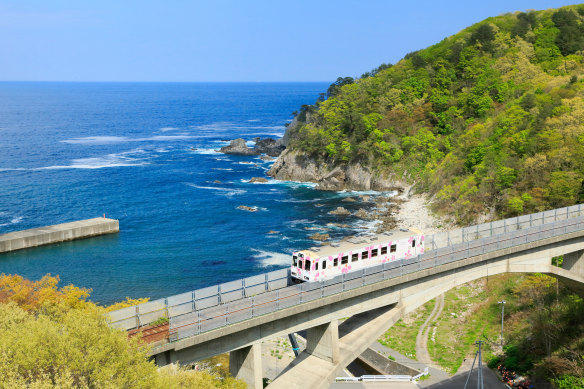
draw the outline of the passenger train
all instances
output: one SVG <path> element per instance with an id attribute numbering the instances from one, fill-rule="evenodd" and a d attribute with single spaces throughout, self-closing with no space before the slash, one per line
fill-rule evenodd
<path id="1" fill-rule="evenodd" d="M 313 282 L 327 280 L 339 275 L 388 262 L 409 258 L 424 253 L 424 235 L 420 230 L 413 228 L 407 230 L 400 230 L 369 236 L 357 236 L 344 241 L 331 243 L 326 245 L 296 252 L 293 253 L 291 269 L 291 275 L 294 281 Z"/>

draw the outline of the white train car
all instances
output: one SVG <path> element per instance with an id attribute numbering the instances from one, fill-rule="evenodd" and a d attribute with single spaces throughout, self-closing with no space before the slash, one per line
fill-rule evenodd
<path id="1" fill-rule="evenodd" d="M 341 274 L 354 271 L 388 262 L 410 258 L 424 252 L 424 235 L 420 230 L 413 228 L 403 230 L 388 232 L 371 236 L 362 236 L 354 237 L 345 241 L 337 242 L 293 253 L 291 272 L 292 278 L 299 281 L 312 282 L 329 279 Z"/>

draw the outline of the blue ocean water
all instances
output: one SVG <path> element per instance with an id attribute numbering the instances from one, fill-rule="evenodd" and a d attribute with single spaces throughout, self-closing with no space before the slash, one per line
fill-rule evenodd
<path id="1" fill-rule="evenodd" d="M 315 245 L 307 238 L 317 228 L 340 220 L 326 213 L 341 204 L 348 208 L 359 206 L 340 201 L 351 193 L 321 192 L 306 183 L 281 182 L 271 179 L 265 184 L 248 183 L 252 177 L 264 176 L 271 164 L 256 157 L 229 156 L 214 152 L 230 138 L 281 137 L 294 112 L 303 104 L 312 104 L 328 83 L 0 83 L 0 233 L 107 215 L 120 221 L 120 234 L 48 246 L 0 255 L 0 273 L 19 274 L 31 279 L 37 279 L 48 273 L 59 275 L 63 283 L 92 289 L 92 300 L 106 304 L 121 300 L 126 296 L 158 298 L 285 267 L 292 251 Z M 351 228 L 333 228 L 327 232 L 339 238 L 359 230 L 359 223 L 350 217 L 340 222 L 352 224 Z M 254 213 L 236 209 L 240 204 L 259 208 Z"/>

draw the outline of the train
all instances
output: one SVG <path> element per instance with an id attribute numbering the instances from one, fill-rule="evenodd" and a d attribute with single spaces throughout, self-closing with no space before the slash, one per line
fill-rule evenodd
<path id="1" fill-rule="evenodd" d="M 388 262 L 409 258 L 424 253 L 424 234 L 416 228 L 410 228 L 366 236 L 356 236 L 340 242 L 334 242 L 321 246 L 295 252 L 292 254 L 291 276 L 294 282 L 317 282 L 333 278 L 341 274 L 356 271 Z"/>

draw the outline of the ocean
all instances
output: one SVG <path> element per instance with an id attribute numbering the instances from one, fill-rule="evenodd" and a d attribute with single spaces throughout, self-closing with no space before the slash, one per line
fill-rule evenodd
<path id="1" fill-rule="evenodd" d="M 281 137 L 293 113 L 303 104 L 312 104 L 329 83 L 0 83 L 0 233 L 102 216 L 120 220 L 119 234 L 0 254 L 0 273 L 17 274 L 35 280 L 46 274 L 59 275 L 62 285 L 70 284 L 92 289 L 91 300 L 107 305 L 128 297 L 159 298 L 286 267 L 293 251 L 316 245 L 307 237 L 330 223 L 343 223 L 350 227 L 328 226 L 326 231 L 335 239 L 360 232 L 372 225 L 351 216 L 340 218 L 327 213 L 340 205 L 353 211 L 364 204 L 342 201 L 348 196 L 356 196 L 363 193 L 317 191 L 312 183 L 284 182 L 269 178 L 268 183 L 248 183 L 252 177 L 264 177 L 271 164 L 256 157 L 231 156 L 215 152 L 231 139 L 242 137 L 252 145 L 255 137 Z M 256 213 L 238 209 L 241 205 L 257 207 Z"/>

